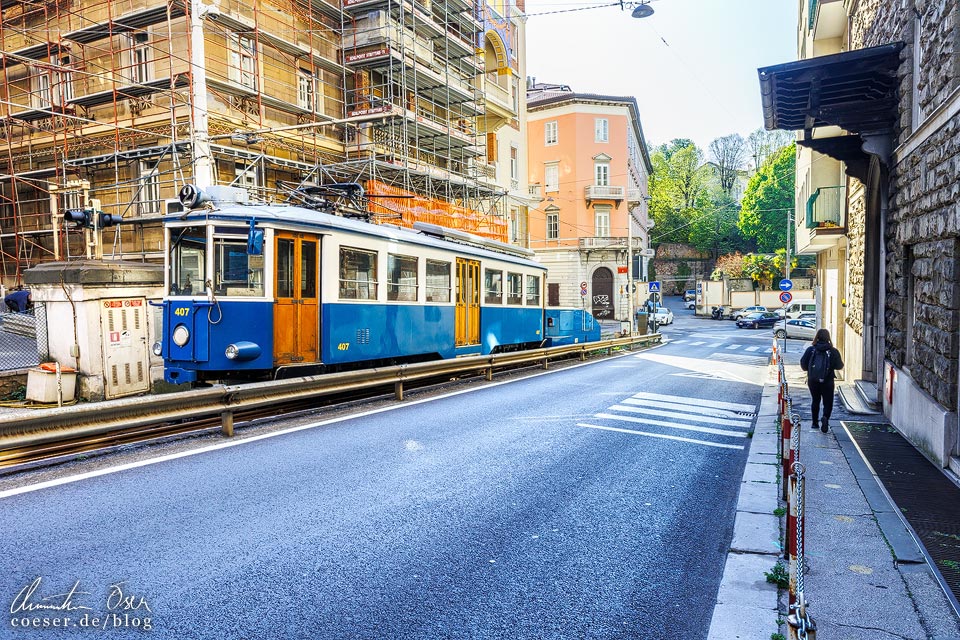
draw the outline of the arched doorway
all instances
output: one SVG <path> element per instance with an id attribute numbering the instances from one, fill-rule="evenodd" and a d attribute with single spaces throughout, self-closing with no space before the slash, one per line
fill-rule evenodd
<path id="1" fill-rule="evenodd" d="M 592 313 L 595 318 L 600 319 L 612 319 L 614 310 L 613 301 L 613 274 L 611 270 L 605 267 L 598 267 L 594 272 L 592 276 Z"/>

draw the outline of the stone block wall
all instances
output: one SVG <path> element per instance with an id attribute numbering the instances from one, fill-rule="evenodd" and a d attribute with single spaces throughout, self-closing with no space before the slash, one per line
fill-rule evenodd
<path id="1" fill-rule="evenodd" d="M 851 3 L 850 48 L 869 47 L 902 40 L 906 45 L 901 54 L 898 128 L 894 133 L 894 157 L 888 187 L 890 195 L 886 234 L 886 306 L 884 313 L 886 332 L 885 355 L 895 366 L 908 369 L 915 384 L 949 412 L 957 407 L 960 297 L 960 115 L 953 116 L 936 128 L 924 127 L 925 119 L 947 106 L 960 84 L 960 8 L 955 0 L 916 0 L 907 4 L 885 0 L 855 0 Z M 850 201 L 850 264 L 863 264 L 862 203 Z M 858 307 L 848 309 L 852 326 L 862 315 L 862 296 L 850 291 L 850 302 Z M 851 288 L 862 292 L 862 274 L 851 269 Z M 920 123 L 914 131 L 914 98 L 919 99 Z M 913 72 L 918 61 L 919 69 L 916 78 Z M 908 325 L 913 310 L 913 327 Z"/>

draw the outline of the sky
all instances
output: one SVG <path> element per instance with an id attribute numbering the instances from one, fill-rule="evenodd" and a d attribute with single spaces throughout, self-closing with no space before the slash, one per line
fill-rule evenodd
<path id="1" fill-rule="evenodd" d="M 527 74 L 542 82 L 568 84 L 575 92 L 636 97 L 647 146 L 652 147 L 677 138 L 692 138 L 705 153 L 711 140 L 736 132 L 745 136 L 763 125 L 757 68 L 796 60 L 797 1 L 793 0 L 651 0 L 652 17 L 632 19 L 629 8 L 608 7 L 546 15 L 535 15 L 546 12 L 605 4 L 611 0 L 527 0 Z"/>

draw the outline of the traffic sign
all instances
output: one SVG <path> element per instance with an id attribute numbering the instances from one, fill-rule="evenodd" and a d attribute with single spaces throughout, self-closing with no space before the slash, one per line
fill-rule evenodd
<path id="1" fill-rule="evenodd" d="M 792 294 L 786 291 L 783 291 L 779 296 L 780 301 L 784 304 L 785 304 L 789 303 L 792 299 Z"/>
<path id="2" fill-rule="evenodd" d="M 658 281 L 652 281 L 648 283 L 648 289 L 649 293 L 661 293 L 661 283 Z"/>
<path id="3" fill-rule="evenodd" d="M 582 281 L 580 284 L 580 288 L 585 290 L 587 287 L 587 283 L 586 281 Z"/>
<path id="4" fill-rule="evenodd" d="M 793 284 L 791 280 L 785 278 L 780 281 L 779 288 L 783 291 L 788 291 L 792 288 Z"/>

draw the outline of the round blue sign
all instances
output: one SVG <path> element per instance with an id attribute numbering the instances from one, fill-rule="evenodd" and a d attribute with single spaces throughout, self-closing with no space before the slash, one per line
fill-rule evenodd
<path id="1" fill-rule="evenodd" d="M 793 284 L 791 280 L 784 278 L 779 282 L 779 288 L 783 291 L 788 291 L 792 288 Z"/>

